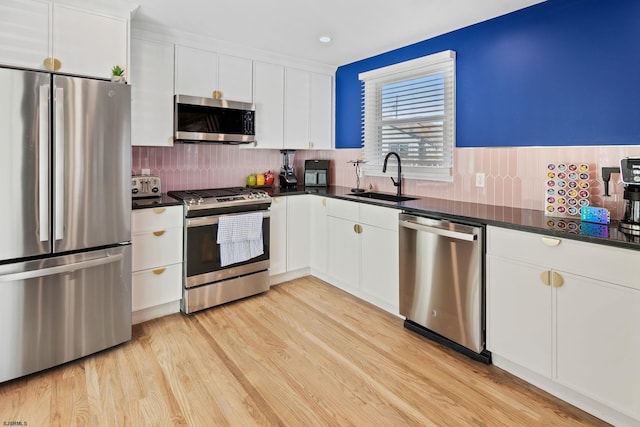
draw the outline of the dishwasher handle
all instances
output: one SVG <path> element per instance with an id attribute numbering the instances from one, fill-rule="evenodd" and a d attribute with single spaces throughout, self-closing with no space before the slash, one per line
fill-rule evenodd
<path id="1" fill-rule="evenodd" d="M 474 241 L 478 239 L 478 235 L 475 233 L 469 233 L 458 231 L 451 230 L 447 228 L 440 227 L 432 225 L 428 225 L 422 224 L 416 221 L 408 219 L 400 219 L 399 224 L 402 227 L 413 229 L 419 231 L 426 232 L 434 234 L 459 240 L 470 241 Z"/>

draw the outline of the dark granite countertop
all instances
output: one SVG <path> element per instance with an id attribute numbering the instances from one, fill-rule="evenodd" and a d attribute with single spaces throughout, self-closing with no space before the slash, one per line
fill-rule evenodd
<path id="1" fill-rule="evenodd" d="M 331 186 L 327 188 L 309 188 L 299 187 L 292 189 L 283 189 L 277 188 L 269 189 L 269 193 L 273 196 L 283 196 L 301 194 L 317 194 L 329 197 L 361 202 L 375 205 L 392 207 L 419 214 L 448 218 L 461 221 L 473 222 L 554 236 L 593 243 L 630 249 L 640 250 L 640 236 L 630 236 L 618 230 L 618 221 L 613 221 L 608 226 L 583 222 L 578 218 L 545 216 L 543 211 L 537 210 L 514 208 L 423 197 L 418 197 L 414 200 L 402 202 L 391 202 L 369 199 L 365 199 L 353 195 L 348 187 Z"/>
<path id="2" fill-rule="evenodd" d="M 171 206 L 178 205 L 182 205 L 181 202 L 171 197 L 164 193 L 159 196 L 155 197 L 132 199 L 132 209 L 140 209 L 158 207 Z"/>

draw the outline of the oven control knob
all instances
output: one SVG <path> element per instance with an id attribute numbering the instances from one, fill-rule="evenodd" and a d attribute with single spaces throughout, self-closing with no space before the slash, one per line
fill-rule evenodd
<path id="1" fill-rule="evenodd" d="M 197 205 L 198 203 L 199 205 L 204 203 L 204 199 L 201 197 L 199 197 L 197 201 Z"/>
<path id="2" fill-rule="evenodd" d="M 248 199 L 253 199 L 253 193 L 249 193 L 248 195 Z"/>

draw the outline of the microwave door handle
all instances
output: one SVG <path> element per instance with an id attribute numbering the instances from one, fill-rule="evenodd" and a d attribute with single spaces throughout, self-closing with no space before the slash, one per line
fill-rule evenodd
<path id="1" fill-rule="evenodd" d="M 64 203 L 65 199 L 64 188 L 64 167 L 65 155 L 64 151 L 65 141 L 64 116 L 64 89 L 59 87 L 55 89 L 55 182 L 55 193 L 54 197 L 55 209 L 55 240 L 62 240 L 64 237 Z"/>
<path id="2" fill-rule="evenodd" d="M 49 240 L 49 103 L 50 85 L 40 85 L 39 92 L 39 115 L 38 138 L 38 187 L 39 219 L 39 241 L 44 242 Z"/>

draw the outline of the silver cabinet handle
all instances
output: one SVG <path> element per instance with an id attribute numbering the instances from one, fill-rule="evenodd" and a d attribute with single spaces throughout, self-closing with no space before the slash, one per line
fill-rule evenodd
<path id="1" fill-rule="evenodd" d="M 38 140 L 38 151 L 39 159 L 38 163 L 39 183 L 38 193 L 39 199 L 39 240 L 44 242 L 49 240 L 49 101 L 50 85 L 41 85 L 39 89 L 39 117 Z"/>
<path id="2" fill-rule="evenodd" d="M 65 201 L 64 188 L 65 164 L 64 166 L 65 155 L 64 151 L 65 146 L 64 111 L 64 88 L 56 88 L 55 91 L 55 163 L 55 193 L 54 198 L 55 202 L 55 240 L 62 240 L 64 237 L 64 203 Z"/>
<path id="3" fill-rule="evenodd" d="M 424 232 L 428 232 L 434 234 L 452 238 L 455 239 L 469 241 L 474 241 L 478 238 L 476 234 L 470 233 L 465 233 L 422 224 L 415 221 L 407 220 L 400 220 L 400 226 Z"/>
<path id="4" fill-rule="evenodd" d="M 22 272 L 8 274 L 0 276 L 0 282 L 11 282 L 20 280 L 24 280 L 71 272 L 82 269 L 119 262 L 123 259 L 122 253 L 110 256 L 86 261 L 82 261 L 77 263 L 52 267 L 43 269 L 39 269 Z"/>

